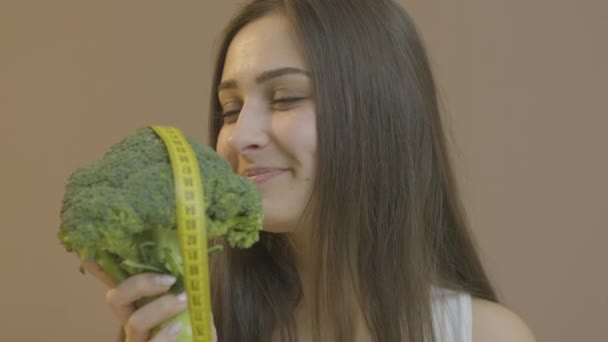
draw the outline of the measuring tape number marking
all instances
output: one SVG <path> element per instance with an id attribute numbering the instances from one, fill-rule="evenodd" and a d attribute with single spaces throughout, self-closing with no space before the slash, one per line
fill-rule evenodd
<path id="1" fill-rule="evenodd" d="M 164 142 L 170 157 L 174 178 L 176 201 L 177 224 L 184 271 L 184 282 L 188 297 L 188 306 L 194 342 L 211 342 L 211 309 L 205 212 L 205 203 L 202 183 L 197 158 L 186 138 L 178 128 L 163 126 L 150 126 Z"/>

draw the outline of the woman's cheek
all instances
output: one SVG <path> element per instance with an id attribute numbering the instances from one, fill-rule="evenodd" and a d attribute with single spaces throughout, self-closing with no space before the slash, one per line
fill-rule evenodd
<path id="1" fill-rule="evenodd" d="M 316 150 L 316 116 L 312 105 L 305 105 L 276 118 L 273 123 L 275 135 L 282 140 L 284 147 L 289 147 L 293 154 L 298 155 L 301 159 L 306 154 L 314 153 Z"/>

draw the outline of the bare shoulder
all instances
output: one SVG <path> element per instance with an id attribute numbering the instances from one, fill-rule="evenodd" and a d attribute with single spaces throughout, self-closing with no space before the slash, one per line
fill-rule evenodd
<path id="1" fill-rule="evenodd" d="M 502 305 L 482 299 L 474 298 L 472 301 L 473 331 L 473 342 L 483 342 L 487 341 L 500 342 L 534 342 L 536 341 L 531 330 L 523 320 L 517 315 Z"/>

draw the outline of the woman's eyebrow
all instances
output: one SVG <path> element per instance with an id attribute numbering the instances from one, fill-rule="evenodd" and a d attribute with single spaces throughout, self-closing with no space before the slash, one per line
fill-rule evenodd
<path id="1" fill-rule="evenodd" d="M 284 67 L 282 68 L 272 69 L 263 72 L 256 77 L 256 83 L 260 84 L 268 81 L 275 78 L 289 74 L 302 74 L 311 77 L 310 72 L 299 68 L 293 67 Z M 238 88 L 238 84 L 236 80 L 226 80 L 221 82 L 218 86 L 218 91 L 222 90 Z"/>
<path id="2" fill-rule="evenodd" d="M 262 73 L 256 78 L 256 82 L 259 84 L 267 81 L 274 78 L 289 74 L 302 74 L 311 77 L 309 72 L 298 68 L 292 67 L 285 67 L 281 68 L 269 70 Z"/>

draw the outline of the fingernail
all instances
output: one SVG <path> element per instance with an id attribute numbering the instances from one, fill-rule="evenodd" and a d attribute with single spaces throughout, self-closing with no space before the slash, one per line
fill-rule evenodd
<path id="1" fill-rule="evenodd" d="M 173 337 L 177 336 L 181 332 L 182 326 L 182 322 L 178 322 L 173 324 L 169 327 L 168 332 L 169 336 Z"/>
<path id="2" fill-rule="evenodd" d="M 156 279 L 157 284 L 163 286 L 170 286 L 174 284 L 176 280 L 176 278 L 172 276 L 168 275 L 160 275 L 162 276 L 157 276 Z"/>
<path id="3" fill-rule="evenodd" d="M 181 302 L 186 302 L 187 298 L 187 296 L 186 292 L 184 292 L 182 293 L 177 296 L 177 300 Z"/>

